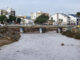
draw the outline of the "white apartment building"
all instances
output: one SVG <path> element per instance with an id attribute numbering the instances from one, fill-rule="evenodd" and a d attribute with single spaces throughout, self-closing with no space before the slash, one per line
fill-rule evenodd
<path id="1" fill-rule="evenodd" d="M 15 10 L 11 8 L 8 8 L 7 11 L 8 15 L 16 16 L 15 15 Z"/>
<path id="2" fill-rule="evenodd" d="M 11 8 L 6 8 L 8 9 L 0 9 L 0 15 L 7 15 L 5 16 L 9 17 L 9 15 L 15 16 L 15 10 Z"/>
<path id="3" fill-rule="evenodd" d="M 73 25 L 77 25 L 78 23 L 77 24 L 78 20 L 78 17 L 74 14 L 69 14 L 70 20 L 70 24 Z"/>
<path id="4" fill-rule="evenodd" d="M 70 17 L 68 15 L 61 13 L 57 13 L 55 14 L 51 16 L 50 16 L 49 20 L 53 20 L 53 25 L 66 25 L 70 23 Z"/>

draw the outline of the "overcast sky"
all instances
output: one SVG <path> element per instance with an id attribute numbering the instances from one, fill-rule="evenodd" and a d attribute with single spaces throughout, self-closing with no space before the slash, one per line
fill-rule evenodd
<path id="1" fill-rule="evenodd" d="M 58 13 L 56 12 L 64 13 L 68 14 L 75 13 L 78 11 L 80 11 L 80 0 L 0 0 L 0 9 L 6 9 L 8 7 L 12 8 L 16 10 L 17 15 L 30 15 L 31 12 L 41 11 L 50 13 L 51 14 Z"/>

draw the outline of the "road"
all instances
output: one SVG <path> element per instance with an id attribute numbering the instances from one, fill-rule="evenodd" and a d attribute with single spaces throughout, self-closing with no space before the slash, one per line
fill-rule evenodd
<path id="1" fill-rule="evenodd" d="M 0 47 L 0 60 L 80 60 L 80 41 L 72 38 L 69 38 L 58 33 L 52 32 L 47 32 L 49 33 L 39 34 L 38 33 L 32 34 L 21 34 L 22 36 L 19 41 L 8 45 L 6 45 L 2 47 Z M 64 46 L 61 46 L 61 43 L 64 43 Z"/>

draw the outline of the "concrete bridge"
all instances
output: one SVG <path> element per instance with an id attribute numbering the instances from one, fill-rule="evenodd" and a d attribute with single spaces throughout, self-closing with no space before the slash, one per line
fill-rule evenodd
<path id="1" fill-rule="evenodd" d="M 67 29 L 68 26 L 69 28 L 69 25 L 63 26 L 59 26 L 55 25 L 57 26 L 49 25 L 38 25 L 30 26 L 18 25 L 8 25 L 7 28 L 18 29 L 21 31 L 26 32 L 24 33 L 28 32 L 26 33 L 31 32 L 40 32 L 40 27 L 42 29 L 43 33 L 49 31 L 51 31 L 62 32 Z M 4 25 L 4 27 L 5 27 L 5 26 Z M 72 27 L 72 26 L 71 25 L 71 27 Z"/>

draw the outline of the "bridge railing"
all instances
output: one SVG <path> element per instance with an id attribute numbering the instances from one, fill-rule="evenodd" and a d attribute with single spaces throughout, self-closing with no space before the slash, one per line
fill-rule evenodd
<path id="1" fill-rule="evenodd" d="M 9 24 L 11 25 L 6 25 L 0 26 L 1 27 L 6 27 L 4 26 L 13 27 L 29 27 L 33 26 L 38 27 L 71 27 L 69 26 L 74 27 L 74 25 L 37 25 L 39 24 L 35 25 L 26 25 L 14 24 Z"/>

